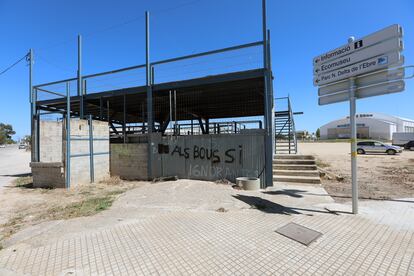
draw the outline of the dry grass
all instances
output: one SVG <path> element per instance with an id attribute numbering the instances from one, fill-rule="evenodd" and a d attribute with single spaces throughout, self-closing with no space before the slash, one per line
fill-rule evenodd
<path id="1" fill-rule="evenodd" d="M 1 195 L 5 198 L 0 198 L 0 209 L 9 199 L 9 210 L 7 222 L 0 225 L 0 242 L 9 237 L 21 229 L 28 226 L 35 225 L 42 222 L 52 220 L 69 219 L 78 217 L 91 216 L 110 208 L 113 203 L 120 195 L 129 190 L 139 186 L 141 182 L 130 182 L 122 181 L 118 178 L 109 178 L 95 184 L 84 185 L 67 190 L 63 189 L 37 189 L 33 188 L 31 177 L 21 177 L 14 182 L 14 187 L 9 188 L 6 192 Z M 16 206 L 11 209 L 10 206 Z"/>
<path id="2" fill-rule="evenodd" d="M 112 204 L 116 198 L 116 195 L 123 193 L 125 191 L 114 191 L 104 196 L 98 197 L 93 197 L 85 199 L 79 202 L 77 202 L 64 206 L 58 206 L 49 208 L 47 213 L 43 213 L 41 219 L 53 220 L 68 219 L 79 217 L 91 216 L 96 214 L 109 208 Z"/>
<path id="3" fill-rule="evenodd" d="M 24 188 L 32 188 L 33 186 L 33 178 L 31 176 L 28 176 L 24 177 L 20 177 L 14 180 L 13 183 L 14 186 Z"/>
<path id="4" fill-rule="evenodd" d="M 325 168 L 330 167 L 330 164 L 323 161 L 319 159 L 316 159 L 316 165 L 321 168 Z"/>

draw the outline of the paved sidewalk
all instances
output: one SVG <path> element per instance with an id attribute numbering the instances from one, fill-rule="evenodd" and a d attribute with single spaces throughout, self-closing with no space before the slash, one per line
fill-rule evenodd
<path id="1" fill-rule="evenodd" d="M 221 185 L 197 183 L 195 187 L 188 181 L 174 183 L 150 184 L 142 189 L 133 190 L 119 200 L 112 210 L 103 213 L 99 218 L 87 218 L 65 222 L 67 226 L 85 221 L 117 216 L 121 218 L 117 224 L 111 225 L 99 224 L 96 230 L 64 232 L 61 225 L 56 228 L 61 236 L 35 243 L 36 237 L 22 242 L 0 251 L 0 275 L 28 274 L 33 275 L 181 275 L 240 275 L 244 274 L 265 275 L 314 275 L 414 275 L 414 200 L 390 202 L 365 202 L 361 204 L 361 215 L 356 216 L 342 213 L 331 213 L 324 208 L 344 208 L 323 196 L 323 189 L 313 186 L 290 189 L 284 188 L 268 193 L 237 191 Z M 278 234 L 274 231 L 289 222 L 294 222 L 323 233 L 322 237 L 307 247 Z M 210 206 L 204 205 L 203 194 L 193 194 L 194 202 L 186 203 L 192 189 L 196 190 L 203 188 L 207 197 L 214 196 L 216 188 L 217 197 L 223 199 Z M 267 207 L 259 210 L 249 208 L 252 202 L 266 203 Z M 226 212 L 217 212 L 215 208 L 226 199 Z M 167 206 L 182 199 L 175 210 L 169 212 Z M 162 198 L 168 198 L 168 191 L 172 201 L 156 201 Z M 199 208 L 194 204 L 198 199 L 203 208 Z M 322 198 L 323 203 L 316 203 L 315 198 Z M 299 207 L 293 205 L 295 197 Z"/>

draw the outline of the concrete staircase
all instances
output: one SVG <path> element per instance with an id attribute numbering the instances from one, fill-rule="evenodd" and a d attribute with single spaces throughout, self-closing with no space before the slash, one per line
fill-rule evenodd
<path id="1" fill-rule="evenodd" d="M 314 157 L 310 155 L 296 155 L 282 154 L 278 154 L 274 156 L 273 163 L 273 182 L 291 182 L 303 184 L 321 184 L 318 168 L 317 170 L 316 162 Z"/>

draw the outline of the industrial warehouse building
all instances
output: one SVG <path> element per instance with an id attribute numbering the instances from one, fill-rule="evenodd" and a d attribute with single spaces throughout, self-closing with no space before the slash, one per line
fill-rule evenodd
<path id="1" fill-rule="evenodd" d="M 391 140 L 393 132 L 409 132 L 414 133 L 414 120 L 378 113 L 362 113 L 356 115 L 357 131 L 357 137 L 363 139 L 367 138 L 372 139 Z M 320 139 L 333 139 L 350 138 L 350 133 L 349 116 L 332 121 L 320 127 Z"/>

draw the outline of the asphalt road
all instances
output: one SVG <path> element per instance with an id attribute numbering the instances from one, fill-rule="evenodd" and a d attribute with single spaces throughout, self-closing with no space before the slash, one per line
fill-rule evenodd
<path id="1" fill-rule="evenodd" d="M 31 172 L 29 164 L 30 162 L 30 152 L 22 149 L 19 150 L 17 145 L 12 145 L 5 148 L 0 148 L 0 188 L 7 185 L 12 181 L 17 178 L 21 176 L 26 176 Z"/>

